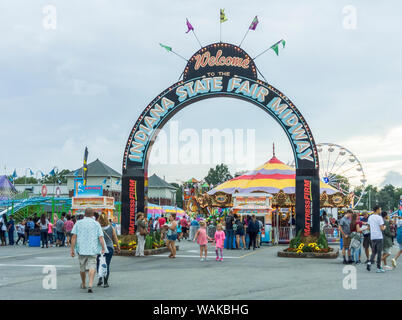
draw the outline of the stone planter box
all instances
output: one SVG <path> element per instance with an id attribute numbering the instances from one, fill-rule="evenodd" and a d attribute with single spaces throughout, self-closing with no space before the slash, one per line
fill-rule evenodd
<path id="1" fill-rule="evenodd" d="M 144 254 L 145 256 L 150 255 L 154 255 L 169 252 L 169 251 L 166 246 L 161 248 L 154 249 L 148 250 L 144 250 Z M 135 250 L 121 250 L 120 254 L 118 254 L 115 250 L 114 255 L 119 256 L 135 256 Z M 176 250 L 179 250 L 179 246 L 176 245 Z"/>
<path id="2" fill-rule="evenodd" d="M 317 253 L 311 252 L 301 253 L 291 252 L 279 251 L 278 253 L 278 257 L 293 258 L 312 258 L 331 259 L 336 259 L 339 255 L 339 250 L 337 249 L 338 250 L 332 252 L 326 253 Z"/>

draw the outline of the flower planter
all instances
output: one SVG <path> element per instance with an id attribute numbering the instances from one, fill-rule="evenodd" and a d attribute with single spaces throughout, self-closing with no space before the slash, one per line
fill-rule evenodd
<path id="1" fill-rule="evenodd" d="M 339 255 L 339 250 L 338 250 L 326 253 L 310 252 L 299 253 L 286 251 L 279 251 L 278 253 L 278 257 L 293 258 L 313 258 L 332 259 L 336 259 Z"/>
<path id="2" fill-rule="evenodd" d="M 144 254 L 145 256 L 150 255 L 154 255 L 168 252 L 170 251 L 166 248 L 168 247 L 162 247 L 160 248 L 148 250 L 144 250 Z M 120 254 L 118 254 L 115 250 L 114 255 L 121 256 L 135 256 L 135 254 L 136 250 L 132 249 L 134 250 L 121 250 Z M 176 245 L 176 250 L 179 250 L 179 246 Z"/>

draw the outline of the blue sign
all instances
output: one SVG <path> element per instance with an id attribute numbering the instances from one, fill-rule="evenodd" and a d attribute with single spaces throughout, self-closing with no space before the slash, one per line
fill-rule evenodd
<path id="1" fill-rule="evenodd" d="M 86 197 L 103 196 L 103 187 L 100 185 L 90 185 L 84 186 L 82 178 L 76 178 L 78 179 L 74 179 L 74 195 L 78 197 Z"/>

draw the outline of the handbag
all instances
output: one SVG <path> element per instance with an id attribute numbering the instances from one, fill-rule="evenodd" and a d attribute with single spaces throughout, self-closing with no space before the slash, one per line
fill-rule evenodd
<path id="1" fill-rule="evenodd" d="M 140 231 L 139 232 L 141 236 L 143 236 L 147 235 L 147 233 L 146 229 L 140 226 L 139 229 L 140 227 Z"/>
<path id="2" fill-rule="evenodd" d="M 359 234 L 355 232 L 352 232 L 351 236 L 352 240 L 351 239 L 350 247 L 356 249 L 360 248 L 361 243 L 361 239 Z"/>
<path id="3" fill-rule="evenodd" d="M 105 254 L 102 254 L 99 258 L 98 276 L 100 278 L 102 278 L 106 276 L 107 274 L 107 267 Z"/>

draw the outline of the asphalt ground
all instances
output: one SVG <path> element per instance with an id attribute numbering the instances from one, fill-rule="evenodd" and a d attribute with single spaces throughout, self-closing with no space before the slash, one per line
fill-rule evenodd
<path id="1" fill-rule="evenodd" d="M 0 295 L 2 300 L 13 299 L 58 299 L 62 300 L 77 299 L 137 299 L 141 300 L 158 299 L 200 300 L 209 299 L 213 300 L 282 299 L 401 299 L 402 257 L 400 260 L 401 266 L 382 274 L 377 274 L 374 267 L 370 273 L 365 269 L 365 265 L 344 266 L 341 259 L 310 259 L 280 258 L 276 255 L 278 250 L 283 250 L 285 246 L 263 246 L 255 251 L 231 250 L 224 250 L 224 262 L 216 262 L 214 247 L 209 245 L 208 252 L 209 260 L 200 262 L 198 245 L 185 240 L 178 243 L 180 248 L 175 259 L 168 259 L 167 254 L 143 257 L 126 257 L 114 256 L 111 265 L 110 288 L 94 287 L 94 293 L 90 294 L 80 288 L 80 282 L 78 258 L 69 256 L 69 248 L 37 248 L 21 246 L 15 247 L 0 247 Z M 49 288 L 49 266 L 56 274 L 51 283 L 57 287 Z M 392 251 L 393 255 L 397 252 L 398 247 L 394 246 Z"/>

